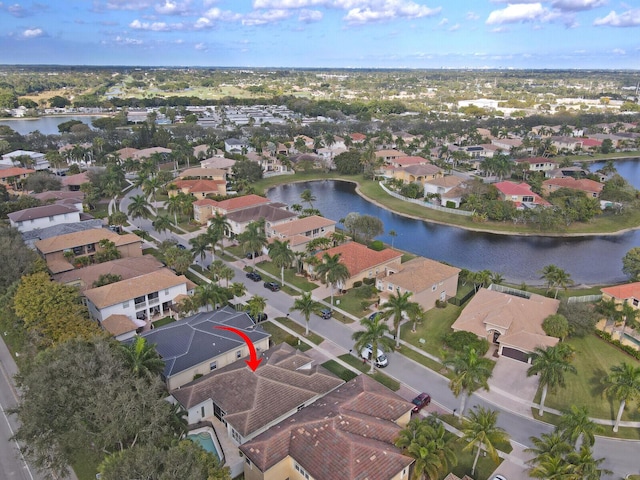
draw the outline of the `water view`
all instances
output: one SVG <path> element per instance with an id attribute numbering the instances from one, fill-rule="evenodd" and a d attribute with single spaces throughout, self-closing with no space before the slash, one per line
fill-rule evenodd
<path id="1" fill-rule="evenodd" d="M 90 126 L 92 121 L 101 116 L 83 115 L 58 115 L 54 116 L 50 116 L 34 118 L 0 119 L 0 125 L 7 125 L 21 135 L 25 135 L 37 130 L 44 135 L 59 134 L 58 125 L 71 120 L 78 120 Z"/>
<path id="2" fill-rule="evenodd" d="M 345 182 L 328 180 L 284 185 L 271 189 L 267 195 L 271 200 L 284 202 L 288 204 L 301 203 L 300 193 L 308 187 L 317 199 L 314 204 L 326 217 L 338 221 L 353 211 L 378 217 L 383 221 L 386 233 L 378 238 L 391 245 L 393 239 L 387 233 L 394 229 L 398 235 L 393 241 L 395 247 L 420 255 L 471 270 L 488 269 L 502 274 L 510 282 L 542 283 L 539 272 L 545 265 L 554 264 L 569 272 L 576 284 L 607 284 L 625 281 L 626 277 L 622 273 L 622 258 L 630 248 L 640 245 L 640 231 L 635 231 L 615 236 L 579 238 L 521 237 L 473 232 L 457 228 L 429 223 L 400 216 L 370 203 L 355 193 L 355 185 Z"/>

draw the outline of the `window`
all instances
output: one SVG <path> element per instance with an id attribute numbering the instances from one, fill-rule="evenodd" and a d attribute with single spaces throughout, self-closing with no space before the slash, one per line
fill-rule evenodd
<path id="1" fill-rule="evenodd" d="M 210 363 L 210 370 L 215 370 L 217 367 L 217 361 L 214 361 Z"/>
<path id="2" fill-rule="evenodd" d="M 636 308 L 639 304 L 639 300 L 637 299 L 633 299 L 633 306 L 636 306 Z"/>
<path id="3" fill-rule="evenodd" d="M 523 200 L 521 201 L 526 202 L 533 202 L 534 200 L 533 196 L 523 196 Z"/>
<path id="4" fill-rule="evenodd" d="M 54 221 L 54 217 L 53 216 L 49 216 L 49 221 L 52 222 Z"/>
<path id="5" fill-rule="evenodd" d="M 169 295 L 169 289 L 165 289 L 164 293 L 165 295 Z"/>
<path id="6" fill-rule="evenodd" d="M 298 464 L 298 463 L 294 461 L 294 467 L 297 472 L 304 478 L 307 480 L 308 480 L 311 478 L 310 476 L 303 467 Z"/>
<path id="7" fill-rule="evenodd" d="M 391 291 L 393 291 L 393 285 L 391 284 L 388 285 L 388 290 Z"/>
<path id="8" fill-rule="evenodd" d="M 239 350 L 237 351 L 236 352 L 236 358 L 239 359 L 242 357 L 242 352 L 243 351 Z"/>
<path id="9" fill-rule="evenodd" d="M 201 408 L 201 417 L 204 418 L 205 416 L 205 408 L 203 405 Z"/>
<path id="10" fill-rule="evenodd" d="M 242 438 L 239 433 L 232 428 L 231 430 L 232 436 L 233 439 L 238 443 L 242 443 Z"/>

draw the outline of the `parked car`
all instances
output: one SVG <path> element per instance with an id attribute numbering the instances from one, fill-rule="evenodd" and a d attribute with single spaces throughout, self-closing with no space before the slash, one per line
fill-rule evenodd
<path id="1" fill-rule="evenodd" d="M 377 348 L 377 354 L 375 360 L 375 366 L 379 368 L 385 368 L 388 364 L 388 359 L 383 351 Z M 367 344 L 361 351 L 361 357 L 367 360 L 371 360 L 372 354 L 372 348 L 371 344 Z"/>
<path id="2" fill-rule="evenodd" d="M 249 259 L 253 259 L 261 255 L 261 253 L 259 252 L 250 252 L 246 254 L 246 258 Z"/>
<path id="3" fill-rule="evenodd" d="M 372 321 L 379 315 L 380 315 L 380 312 L 375 312 L 371 314 L 370 314 L 368 318 L 371 322 Z"/>
<path id="4" fill-rule="evenodd" d="M 246 275 L 246 277 L 255 282 L 261 281 L 262 279 L 261 275 L 257 272 L 255 271 L 251 271 L 253 272 L 248 272 Z"/>
<path id="5" fill-rule="evenodd" d="M 327 308 L 325 308 L 321 310 L 320 313 L 321 318 L 326 319 L 328 319 L 332 317 L 332 313 L 331 309 Z"/>
<path id="6" fill-rule="evenodd" d="M 247 312 L 247 313 L 254 323 L 258 323 L 266 321 L 268 319 L 268 315 L 266 313 L 262 312 L 260 312 L 257 316 L 251 315 L 251 314 Z"/>
<path id="7" fill-rule="evenodd" d="M 413 413 L 417 413 L 423 408 L 429 405 L 431 401 L 431 398 L 429 394 L 423 392 L 413 399 L 412 402 L 414 406 L 412 410 Z"/>
<path id="8" fill-rule="evenodd" d="M 272 291 L 272 292 L 276 292 L 280 290 L 280 285 L 276 282 L 265 282 L 264 285 L 264 287 Z"/>
<path id="9" fill-rule="evenodd" d="M 177 245 L 176 243 L 176 247 L 181 250 L 186 250 L 187 248 L 187 247 L 183 245 L 178 243 Z"/>
<path id="10" fill-rule="evenodd" d="M 508 480 L 502 475 L 496 475 L 492 477 L 492 480 Z"/>

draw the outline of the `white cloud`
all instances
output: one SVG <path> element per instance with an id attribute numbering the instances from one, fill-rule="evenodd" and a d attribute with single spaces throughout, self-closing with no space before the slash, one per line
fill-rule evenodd
<path id="1" fill-rule="evenodd" d="M 412 1 L 400 0 L 375 0 L 367 3 L 370 5 L 350 9 L 344 19 L 348 24 L 363 24 L 391 20 L 399 18 L 407 18 L 412 19 L 428 17 L 436 15 L 441 11 L 441 8 L 430 8 L 424 5 L 420 5 Z M 342 0 L 342 4 L 349 3 L 363 3 L 362 1 L 356 0 Z"/>
<path id="2" fill-rule="evenodd" d="M 449 23 L 449 22 L 448 18 L 442 18 L 438 24 L 438 26 L 444 26 Z"/>
<path id="3" fill-rule="evenodd" d="M 598 18 L 594 21 L 594 25 L 599 26 L 628 27 L 640 26 L 640 9 L 634 9 L 618 14 L 613 10 L 609 14 L 602 18 Z"/>
<path id="4" fill-rule="evenodd" d="M 299 14 L 298 19 L 301 22 L 306 23 L 310 23 L 317 22 L 322 20 L 323 16 L 322 12 L 317 10 L 302 9 Z"/>
<path id="5" fill-rule="evenodd" d="M 195 44 L 194 48 L 199 51 L 207 51 L 207 45 L 203 43 L 198 43 L 196 44 Z"/>
<path id="6" fill-rule="evenodd" d="M 216 7 L 210 9 L 201 17 L 195 22 L 194 27 L 197 29 L 204 29 L 211 28 L 218 22 L 229 22 L 238 21 L 242 18 L 242 14 L 235 13 L 230 11 L 222 10 Z"/>
<path id="7" fill-rule="evenodd" d="M 260 12 L 251 12 L 242 19 L 242 24 L 248 26 L 253 26 L 262 25 L 279 22 L 288 18 L 291 16 L 291 12 L 285 9 L 277 9 L 273 10 L 269 10 Z"/>
<path id="8" fill-rule="evenodd" d="M 147 8 L 152 5 L 152 0 L 108 0 L 106 6 L 108 9 L 115 10 L 142 10 Z"/>
<path id="9" fill-rule="evenodd" d="M 41 37 L 45 35 L 45 33 L 42 29 L 38 28 L 33 28 L 31 29 L 27 29 L 22 32 L 22 36 L 25 38 L 34 38 Z"/>
<path id="10" fill-rule="evenodd" d="M 475 21 L 479 19 L 480 17 L 477 13 L 470 11 L 466 13 L 465 18 L 466 20 Z"/>
<path id="11" fill-rule="evenodd" d="M 581 11 L 588 10 L 596 8 L 603 6 L 607 4 L 607 0 L 553 0 L 552 5 L 553 7 L 563 11 Z"/>
<path id="12" fill-rule="evenodd" d="M 130 28 L 137 30 L 151 31 L 160 32 L 166 32 L 180 30 L 184 29 L 184 25 L 181 23 L 168 24 L 164 22 L 141 22 L 137 19 L 132 21 L 129 25 Z"/>
<path id="13" fill-rule="evenodd" d="M 612 54 L 613 53 L 617 55 L 626 55 L 626 51 L 624 49 L 616 48 L 612 50 Z"/>
<path id="14" fill-rule="evenodd" d="M 326 0 L 253 0 L 253 7 L 256 9 L 296 9 L 322 5 L 327 6 L 333 2 Z"/>
<path id="15" fill-rule="evenodd" d="M 167 15 L 183 15 L 189 13 L 191 0 L 186 0 L 182 2 L 173 1 L 169 0 L 165 0 L 164 5 L 156 5 L 155 9 L 157 13 Z"/>
<path id="16" fill-rule="evenodd" d="M 515 23 L 539 21 L 548 21 L 557 16 L 539 3 L 521 4 L 509 4 L 506 8 L 498 10 L 492 11 L 486 21 L 487 25 L 498 25 L 508 23 Z"/>
<path id="17" fill-rule="evenodd" d="M 14 4 L 12 5 L 8 5 L 6 8 L 9 13 L 14 16 L 20 18 L 24 17 L 29 15 L 29 12 L 22 7 L 22 6 L 18 4 Z M 1 8 L 2 4 L 0 4 Z"/>
<path id="18" fill-rule="evenodd" d="M 122 37 L 118 36 L 114 39 L 117 44 L 126 45 L 142 45 L 143 41 L 142 40 L 126 37 Z"/>
<path id="19" fill-rule="evenodd" d="M 449 33 L 450 32 L 454 32 L 460 29 L 461 25 L 458 23 L 457 23 L 448 28 Z"/>

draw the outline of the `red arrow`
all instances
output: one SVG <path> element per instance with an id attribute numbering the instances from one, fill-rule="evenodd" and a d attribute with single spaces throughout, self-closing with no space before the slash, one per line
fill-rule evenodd
<path id="1" fill-rule="evenodd" d="M 250 354 L 250 360 L 245 360 L 250 369 L 255 372 L 262 360 L 262 358 L 257 358 L 257 354 L 254 346 L 250 338 L 242 331 L 238 329 L 231 327 L 221 326 L 217 326 L 213 328 L 229 331 L 241 337 L 247 344 L 249 348 Z"/>

